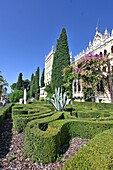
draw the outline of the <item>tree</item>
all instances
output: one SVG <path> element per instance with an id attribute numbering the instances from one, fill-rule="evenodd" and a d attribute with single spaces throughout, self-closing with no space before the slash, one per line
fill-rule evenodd
<path id="1" fill-rule="evenodd" d="M 41 87 L 44 87 L 45 85 L 44 80 L 44 76 L 45 70 L 44 68 L 41 76 Z"/>
<path id="2" fill-rule="evenodd" d="M 9 85 L 8 84 L 7 82 L 1 74 L 1 71 L 0 74 L 0 99 L 2 94 L 4 90 L 4 87 Z"/>
<path id="3" fill-rule="evenodd" d="M 38 99 L 39 99 L 40 93 L 39 80 L 39 67 L 38 67 L 35 73 L 35 98 Z"/>
<path id="4" fill-rule="evenodd" d="M 72 84 L 73 80 L 77 78 L 77 76 L 78 75 L 74 74 L 74 66 L 73 65 L 69 65 L 63 70 L 63 74 L 64 82 L 65 92 L 70 99 L 72 99 Z"/>
<path id="5" fill-rule="evenodd" d="M 85 100 L 86 100 L 94 96 L 95 96 L 95 92 L 97 84 L 103 79 L 104 75 L 103 76 L 103 71 L 102 69 L 105 64 L 109 61 L 108 56 L 97 55 L 97 54 L 95 55 L 91 53 L 85 56 L 78 62 L 77 66 L 75 66 L 76 73 L 78 77 L 78 79 L 82 79 L 82 84 L 84 96 Z"/>
<path id="6" fill-rule="evenodd" d="M 10 84 L 11 90 L 15 90 L 16 88 L 16 83 L 13 83 L 11 86 Z"/>
<path id="7" fill-rule="evenodd" d="M 19 99 L 22 98 L 23 98 L 23 91 L 21 90 L 14 90 L 9 96 L 10 101 L 13 102 L 19 102 Z"/>
<path id="8" fill-rule="evenodd" d="M 57 41 L 56 50 L 54 56 L 52 70 L 52 87 L 54 92 L 55 88 L 55 87 L 59 87 L 63 86 L 64 81 L 63 80 L 63 69 L 69 65 L 70 65 L 70 58 L 68 44 L 66 32 L 65 28 L 63 28 L 61 33 L 60 36 L 60 37 Z"/>
<path id="9" fill-rule="evenodd" d="M 52 98 L 53 93 L 51 84 L 47 84 L 49 85 L 46 85 L 45 90 L 47 92 L 47 96 L 48 98 Z"/>
<path id="10" fill-rule="evenodd" d="M 30 94 L 30 81 L 28 79 L 24 79 L 26 80 L 23 80 L 23 88 L 25 89 L 26 87 L 27 95 L 27 100 L 29 98 Z"/>
<path id="11" fill-rule="evenodd" d="M 33 72 L 31 76 L 30 91 L 30 98 L 35 97 L 35 77 Z"/>
<path id="12" fill-rule="evenodd" d="M 22 90 L 23 88 L 23 83 L 22 76 L 23 76 L 21 72 L 18 77 L 18 80 L 16 84 L 16 89 L 18 90 Z"/>

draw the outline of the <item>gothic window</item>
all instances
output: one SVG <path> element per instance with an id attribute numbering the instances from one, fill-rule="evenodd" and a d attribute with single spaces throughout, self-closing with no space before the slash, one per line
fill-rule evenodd
<path id="1" fill-rule="evenodd" d="M 75 80 L 74 85 L 74 92 L 76 92 L 76 84 L 77 84 Z"/>
<path id="2" fill-rule="evenodd" d="M 102 71 L 105 72 L 106 72 L 106 67 L 103 67 Z"/>
<path id="3" fill-rule="evenodd" d="M 100 82 L 100 91 L 103 92 L 104 92 L 104 84 L 102 79 Z"/>
<path id="4" fill-rule="evenodd" d="M 113 72 L 113 65 L 112 67 L 112 74 Z"/>
<path id="5" fill-rule="evenodd" d="M 104 56 L 108 55 L 107 54 L 107 50 L 105 48 L 104 52 Z"/>
<path id="6" fill-rule="evenodd" d="M 100 80 L 100 81 L 97 85 L 97 91 L 100 92 L 104 92 L 104 85 L 103 81 L 105 80 Z"/>
<path id="7" fill-rule="evenodd" d="M 98 82 L 97 87 L 97 91 L 100 91 L 100 87 Z"/>
<path id="8" fill-rule="evenodd" d="M 111 52 L 113 55 L 113 46 L 111 46 Z"/>
<path id="9" fill-rule="evenodd" d="M 80 92 L 81 91 L 80 80 L 78 80 L 78 92 Z"/>
<path id="10" fill-rule="evenodd" d="M 102 55 L 102 52 L 100 52 L 100 55 Z"/>

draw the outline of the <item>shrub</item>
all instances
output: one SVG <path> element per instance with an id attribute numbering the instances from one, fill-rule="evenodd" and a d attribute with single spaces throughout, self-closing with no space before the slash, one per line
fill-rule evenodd
<path id="1" fill-rule="evenodd" d="M 85 169 L 90 170 L 108 170 L 113 169 L 113 148 L 113 129 L 109 129 L 111 130 L 107 130 L 102 133 L 99 134 L 94 137 L 91 141 L 87 143 L 87 145 L 80 149 L 78 153 L 71 158 L 71 159 L 66 162 L 64 167 L 63 170 L 70 170 L 74 169 L 87 170 Z"/>
<path id="2" fill-rule="evenodd" d="M 43 131 L 36 127 L 34 127 L 30 129 L 27 127 L 26 126 L 25 133 L 25 137 L 24 152 L 24 156 L 30 157 L 32 160 L 33 161 L 40 163 L 47 163 L 52 162 L 56 160 L 57 153 L 59 153 L 60 140 L 60 136 L 58 130 L 58 129 L 50 127 L 45 131 Z"/>
<path id="3" fill-rule="evenodd" d="M 9 104 L 4 107 L 0 109 L 0 125 L 6 117 L 8 117 L 11 112 L 11 111 L 13 104 Z"/>
<path id="4" fill-rule="evenodd" d="M 19 102 L 19 99 L 22 98 L 23 98 L 23 91 L 21 90 L 16 90 L 12 92 L 9 96 L 10 101 L 16 103 L 14 102 Z"/>

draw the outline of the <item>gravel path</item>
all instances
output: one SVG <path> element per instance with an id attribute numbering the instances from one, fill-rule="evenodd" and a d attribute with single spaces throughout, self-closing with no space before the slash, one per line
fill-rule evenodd
<path id="1" fill-rule="evenodd" d="M 89 141 L 86 139 L 76 138 L 72 139 L 69 145 L 69 148 L 67 149 L 67 146 L 63 146 L 65 147 L 61 149 L 63 150 L 67 150 L 65 153 L 63 157 L 54 163 L 47 164 L 45 165 L 41 165 L 34 163 L 28 158 L 29 159 L 24 159 L 22 153 L 24 137 L 24 134 L 22 133 L 17 133 L 12 130 L 12 122 L 10 118 L 9 117 L 6 121 L 5 119 L 4 125 L 1 126 L 0 131 L 0 170 L 57 170 L 61 167 L 62 168 L 66 160 L 72 157 L 73 154 L 77 153 L 78 150 Z"/>

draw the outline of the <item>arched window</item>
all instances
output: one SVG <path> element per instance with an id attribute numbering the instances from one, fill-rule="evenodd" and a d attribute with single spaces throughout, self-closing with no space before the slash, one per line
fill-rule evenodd
<path id="1" fill-rule="evenodd" d="M 104 92 L 104 84 L 102 79 L 100 82 L 100 91 L 103 92 Z"/>
<path id="2" fill-rule="evenodd" d="M 111 54 L 113 54 L 113 46 L 111 46 Z"/>
<path id="3" fill-rule="evenodd" d="M 103 67 L 102 71 L 105 72 L 106 72 L 106 67 Z"/>
<path id="4" fill-rule="evenodd" d="M 105 48 L 104 52 L 104 56 L 108 55 L 107 54 L 107 50 Z"/>
<path id="5" fill-rule="evenodd" d="M 74 85 L 74 92 L 76 92 L 76 84 L 77 84 L 75 80 Z"/>
<path id="6" fill-rule="evenodd" d="M 100 52 L 100 55 L 102 55 L 102 52 Z"/>
<path id="7" fill-rule="evenodd" d="M 80 92 L 81 91 L 80 80 L 78 78 L 78 92 Z"/>

